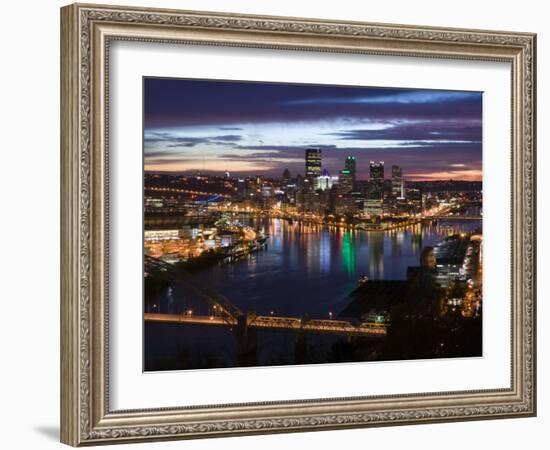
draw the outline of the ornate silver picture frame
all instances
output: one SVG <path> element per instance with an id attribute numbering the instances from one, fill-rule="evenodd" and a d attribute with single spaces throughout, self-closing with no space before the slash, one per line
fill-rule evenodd
<path id="1" fill-rule="evenodd" d="M 536 415 L 536 254 L 536 176 L 535 169 L 536 129 L 536 35 L 528 33 L 423 27 L 264 16 L 75 4 L 61 8 L 61 413 L 61 441 L 72 446 L 287 432 L 514 417 L 528 417 Z M 110 404 L 109 303 L 109 159 L 109 68 L 110 46 L 116 41 L 122 41 L 321 52 L 458 60 L 508 62 L 511 68 L 511 152 L 512 158 L 511 181 L 511 329 L 510 386 L 506 388 L 441 392 L 408 393 L 382 396 L 360 396 L 302 400 L 266 401 L 259 394 L 257 402 L 128 410 L 114 410 Z"/>

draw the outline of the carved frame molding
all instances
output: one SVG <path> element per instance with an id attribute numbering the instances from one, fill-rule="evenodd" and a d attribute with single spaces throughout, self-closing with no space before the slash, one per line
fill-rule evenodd
<path id="1" fill-rule="evenodd" d="M 61 73 L 62 256 L 61 367 L 61 439 L 73 446 L 133 441 L 317 430 L 337 428 L 528 416 L 536 414 L 535 261 L 535 98 L 536 36 L 532 34 L 392 25 L 243 15 L 74 4 L 61 9 Z M 108 391 L 108 270 L 107 266 L 108 244 L 108 117 L 107 102 L 109 43 L 113 40 L 128 40 L 318 51 L 413 56 L 418 57 L 510 61 L 512 68 L 512 248 L 512 385 L 510 389 L 313 400 L 132 411 L 110 411 Z"/>

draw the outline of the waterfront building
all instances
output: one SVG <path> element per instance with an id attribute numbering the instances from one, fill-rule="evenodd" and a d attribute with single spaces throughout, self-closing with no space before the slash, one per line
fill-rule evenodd
<path id="1" fill-rule="evenodd" d="M 376 164 L 374 161 L 370 161 L 369 171 L 370 181 L 370 193 L 369 197 L 372 199 L 379 199 L 383 198 L 384 194 L 384 161 L 380 161 Z"/>
<path id="2" fill-rule="evenodd" d="M 216 247 L 216 239 L 205 239 L 203 243 L 205 250 L 209 250 L 217 248 Z"/>
<path id="3" fill-rule="evenodd" d="M 454 281 L 465 281 L 464 261 L 468 245 L 468 240 L 458 236 L 451 236 L 436 245 L 433 249 L 433 253 L 436 263 L 436 268 L 435 281 L 440 287 L 447 288 Z"/>
<path id="4" fill-rule="evenodd" d="M 236 244 L 240 239 L 240 232 L 236 231 L 224 231 L 219 233 L 220 243 L 221 247 L 230 247 Z"/>
<path id="5" fill-rule="evenodd" d="M 316 214 L 321 215 L 325 214 L 328 210 L 329 196 L 328 192 L 320 191 L 312 192 L 301 192 L 297 193 L 296 200 L 296 208 L 298 212 L 312 213 Z"/>
<path id="6" fill-rule="evenodd" d="M 153 230 L 144 230 L 144 237 L 145 241 L 150 241 L 169 240 L 180 239 L 180 231 L 177 229 L 157 229 Z"/>
<path id="7" fill-rule="evenodd" d="M 383 200 L 375 198 L 375 199 L 370 198 L 364 200 L 364 214 L 370 217 L 379 216 L 383 215 Z"/>
<path id="8" fill-rule="evenodd" d="M 157 192 L 148 191 L 146 186 L 146 194 L 144 197 L 144 209 L 146 214 L 153 213 L 165 213 L 163 214 L 185 212 L 189 202 L 185 195 L 180 193 L 162 192 L 163 191 Z"/>
<path id="9" fill-rule="evenodd" d="M 354 205 L 352 213 L 363 211 L 364 207 L 365 198 L 361 192 L 355 191 L 349 194 L 349 195 L 353 200 Z"/>
<path id="10" fill-rule="evenodd" d="M 163 199 L 158 197 L 152 197 L 146 196 L 145 199 L 145 210 L 148 211 L 150 210 L 153 211 L 163 208 L 164 204 Z"/>
<path id="11" fill-rule="evenodd" d="M 337 215 L 344 215 L 353 214 L 356 210 L 356 199 L 352 195 L 348 194 L 342 194 L 338 193 L 332 197 L 332 205 L 331 210 Z"/>

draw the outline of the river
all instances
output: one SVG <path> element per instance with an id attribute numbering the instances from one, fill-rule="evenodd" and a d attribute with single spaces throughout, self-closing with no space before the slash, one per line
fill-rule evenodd
<path id="1" fill-rule="evenodd" d="M 354 289 L 360 276 L 365 275 L 370 279 L 405 280 L 408 266 L 417 266 L 422 248 L 434 245 L 452 233 L 469 232 L 481 227 L 481 220 L 462 220 L 440 221 L 436 224 L 419 224 L 398 230 L 386 231 L 364 231 L 295 222 L 291 224 L 281 219 L 249 219 L 242 216 L 241 221 L 255 227 L 262 227 L 270 235 L 266 249 L 234 263 L 214 267 L 197 275 L 198 281 L 221 293 L 243 311 L 253 310 L 260 315 L 290 316 L 328 319 L 336 316 L 349 302 L 348 294 Z M 145 331 L 145 368 L 151 370 L 229 366 L 235 365 L 236 344 L 231 330 L 211 327 L 147 324 Z M 178 286 L 170 286 L 153 299 L 146 299 L 145 311 L 179 313 L 191 309 L 197 314 L 211 314 L 210 310 Z M 259 364 L 283 364 L 292 362 L 294 337 L 287 333 L 263 331 L 259 333 Z M 332 343 L 337 337 L 318 338 L 319 358 L 313 362 L 323 362 L 323 342 Z M 181 363 L 185 360 L 194 362 Z"/>

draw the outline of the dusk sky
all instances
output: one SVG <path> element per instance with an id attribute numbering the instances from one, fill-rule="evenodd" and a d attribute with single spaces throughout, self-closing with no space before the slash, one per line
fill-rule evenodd
<path id="1" fill-rule="evenodd" d="M 346 155 L 356 156 L 358 179 L 368 179 L 368 165 L 371 160 L 385 161 L 386 177 L 390 177 L 392 163 L 402 166 L 405 178 L 411 180 L 449 179 L 480 180 L 482 159 L 482 92 L 354 87 L 298 84 L 144 78 L 144 137 L 145 171 L 192 173 L 199 171 L 209 173 L 229 171 L 234 176 L 260 175 L 280 177 L 286 167 L 293 175 L 304 174 L 304 150 L 311 147 L 322 149 L 323 167 L 335 176 L 343 168 Z"/>

